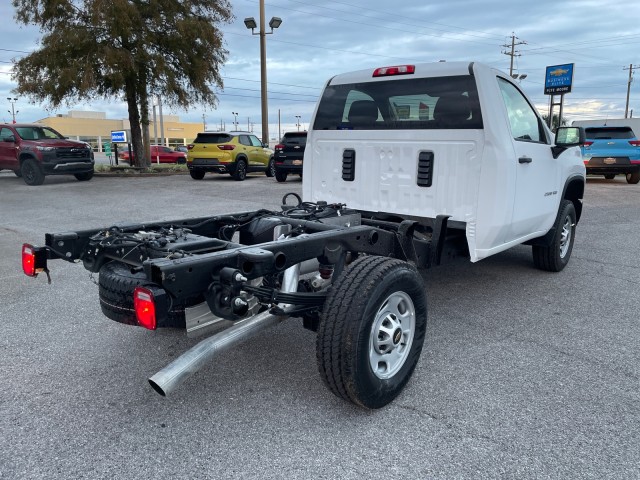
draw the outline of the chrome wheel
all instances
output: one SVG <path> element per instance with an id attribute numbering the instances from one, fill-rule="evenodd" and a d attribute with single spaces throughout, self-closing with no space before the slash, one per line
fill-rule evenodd
<path id="1" fill-rule="evenodd" d="M 393 377 L 403 366 L 410 351 L 415 334 L 416 316 L 415 308 L 410 296 L 403 292 L 393 292 L 383 303 L 377 313 L 372 326 L 369 344 L 369 359 L 371 368 L 375 376 L 381 379 L 387 379 Z"/>
<path id="2" fill-rule="evenodd" d="M 566 216 L 563 224 L 561 232 L 559 249 L 560 257 L 564 258 L 569 250 L 571 243 L 572 230 L 573 226 L 572 224 L 572 220 L 570 216 Z"/>

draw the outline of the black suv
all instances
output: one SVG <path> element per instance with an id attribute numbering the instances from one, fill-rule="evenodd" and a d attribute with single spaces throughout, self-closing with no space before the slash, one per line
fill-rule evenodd
<path id="1" fill-rule="evenodd" d="M 275 146 L 275 177 L 278 182 L 285 182 L 289 173 L 302 175 L 304 151 L 306 146 L 307 132 L 288 132 L 283 135 L 280 143 Z"/>

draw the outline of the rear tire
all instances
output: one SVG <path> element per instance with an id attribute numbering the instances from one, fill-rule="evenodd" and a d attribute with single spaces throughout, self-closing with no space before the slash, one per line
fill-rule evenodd
<path id="1" fill-rule="evenodd" d="M 205 174 L 205 172 L 201 170 L 197 170 L 193 169 L 191 170 L 189 170 L 190 175 L 192 179 L 197 180 L 201 180 L 204 178 Z"/>
<path id="2" fill-rule="evenodd" d="M 562 270 L 568 263 L 571 255 L 575 237 L 576 217 L 575 207 L 571 201 L 567 200 L 562 200 L 554 226 L 555 232 L 552 242 L 549 246 L 540 246 L 534 245 L 532 249 L 534 264 L 537 268 L 545 271 L 558 272 Z"/>
<path id="3" fill-rule="evenodd" d="M 138 286 L 149 286 L 156 285 L 148 281 L 144 272 L 132 273 L 128 266 L 120 262 L 111 261 L 102 266 L 99 273 L 99 294 L 100 304 L 103 314 L 112 320 L 129 325 L 137 325 L 133 302 L 133 289 Z M 185 307 L 199 303 L 202 299 L 196 299 L 190 302 L 174 300 L 166 320 L 157 327 L 185 328 L 185 316 L 184 311 Z"/>
<path id="4" fill-rule="evenodd" d="M 79 181 L 88 181 L 92 179 L 94 175 L 94 171 L 89 171 L 91 172 L 87 172 L 74 174 L 75 178 Z"/>
<path id="5" fill-rule="evenodd" d="M 27 185 L 34 186 L 41 185 L 44 181 L 45 177 L 38 163 L 33 159 L 29 158 L 24 160 L 21 166 L 21 172 L 23 179 Z"/>
<path id="6" fill-rule="evenodd" d="M 336 396 L 360 406 L 371 409 L 381 408 L 396 398 L 409 380 L 417 364 L 425 337 L 427 320 L 427 304 L 424 284 L 415 267 L 404 261 L 374 256 L 366 256 L 355 261 L 335 282 L 324 305 L 317 334 L 316 353 L 319 372 L 325 384 Z"/>
<path id="7" fill-rule="evenodd" d="M 275 173 L 275 177 L 278 182 L 286 182 L 288 174 L 285 172 L 280 172 L 276 171 Z"/>
<path id="8" fill-rule="evenodd" d="M 242 159 L 238 159 L 240 160 L 237 160 L 235 169 L 233 173 L 232 172 L 232 177 L 237 181 L 244 181 L 247 175 L 247 169 L 246 162 Z"/>
<path id="9" fill-rule="evenodd" d="M 640 181 L 640 172 L 633 172 L 635 173 L 630 173 L 626 174 L 626 177 L 627 183 L 632 184 L 638 184 Z"/>
<path id="10" fill-rule="evenodd" d="M 614 174 L 606 174 L 605 173 L 604 178 L 608 180 L 614 179 L 616 175 Z"/>

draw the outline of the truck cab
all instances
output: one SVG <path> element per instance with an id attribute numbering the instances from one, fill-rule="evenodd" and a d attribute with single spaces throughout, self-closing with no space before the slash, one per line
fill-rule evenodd
<path id="1" fill-rule="evenodd" d="M 571 144 L 557 141 L 525 94 L 507 74 L 480 63 L 441 62 L 377 68 L 338 75 L 328 80 L 311 122 L 304 162 L 303 198 L 308 201 L 323 201 L 349 204 L 351 208 L 418 220 L 447 215 L 451 223 L 464 229 L 470 257 L 474 262 L 515 245 L 545 236 L 553 226 L 563 198 L 574 203 L 577 220 L 580 216 L 585 174 L 580 151 L 580 132 L 576 131 Z"/>

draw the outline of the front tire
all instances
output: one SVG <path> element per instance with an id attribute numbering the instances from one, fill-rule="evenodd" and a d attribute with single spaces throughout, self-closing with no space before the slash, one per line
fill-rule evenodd
<path id="1" fill-rule="evenodd" d="M 567 200 L 562 200 L 556 220 L 554 225 L 555 233 L 550 246 L 542 246 L 534 245 L 532 249 L 534 264 L 538 269 L 554 272 L 560 272 L 568 263 L 571 255 L 575 237 L 576 217 L 575 207 L 571 201 Z"/>
<path id="2" fill-rule="evenodd" d="M 75 178 L 79 181 L 88 181 L 92 179 L 94 175 L 94 171 L 89 171 L 91 172 L 87 172 L 74 174 Z"/>
<path id="3" fill-rule="evenodd" d="M 197 170 L 193 169 L 191 170 L 189 170 L 190 175 L 192 179 L 197 180 L 201 180 L 204 178 L 205 174 L 205 172 L 201 170 Z"/>
<path id="4" fill-rule="evenodd" d="M 237 160 L 235 169 L 232 175 L 233 178 L 237 181 L 241 181 L 245 180 L 247 173 L 247 167 L 246 162 L 242 159 L 238 159 L 240 160 Z"/>
<path id="5" fill-rule="evenodd" d="M 275 175 L 275 162 L 273 158 L 272 157 L 269 161 L 268 166 L 266 172 L 266 176 L 270 178 L 274 177 Z"/>
<path id="6" fill-rule="evenodd" d="M 44 181 L 45 177 L 38 163 L 33 159 L 29 158 L 24 161 L 21 166 L 21 171 L 23 179 L 27 185 L 34 186 L 41 185 Z"/>
<path id="7" fill-rule="evenodd" d="M 280 172 L 276 171 L 275 176 L 276 180 L 281 183 L 284 182 L 286 182 L 288 174 L 285 172 Z"/>
<path id="8" fill-rule="evenodd" d="M 632 184 L 638 184 L 640 181 L 640 172 L 633 172 L 635 173 L 630 173 L 626 174 L 626 177 L 627 183 Z"/>
<path id="9" fill-rule="evenodd" d="M 366 256 L 355 261 L 333 285 L 324 306 L 317 334 L 316 353 L 319 372 L 325 384 L 336 396 L 368 409 L 382 408 L 396 398 L 408 382 L 418 362 L 424 341 L 427 321 L 427 304 L 424 284 L 415 267 L 404 261 L 374 256 Z"/>

